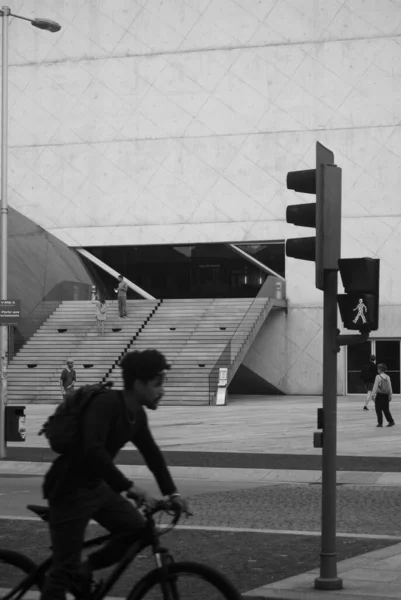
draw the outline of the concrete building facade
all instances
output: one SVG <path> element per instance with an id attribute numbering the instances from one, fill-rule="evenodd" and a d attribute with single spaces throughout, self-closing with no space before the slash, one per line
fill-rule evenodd
<path id="1" fill-rule="evenodd" d="M 380 330 L 372 337 L 395 343 L 385 351 L 395 354 L 394 378 L 400 377 L 401 283 L 397 273 L 401 251 L 401 44 L 401 0 L 64 0 L 52 1 L 14 0 L 12 10 L 27 16 L 44 16 L 62 23 L 60 34 L 43 33 L 16 19 L 10 25 L 10 205 L 72 248 L 117 245 L 194 244 L 284 240 L 302 233 L 285 222 L 285 208 L 301 198 L 285 188 L 287 171 L 314 167 L 316 140 L 331 148 L 343 173 L 342 257 L 370 256 L 381 259 L 381 285 Z M 322 388 L 322 293 L 314 288 L 314 264 L 286 259 L 286 276 L 289 311 L 267 321 L 244 364 L 284 393 L 319 394 Z M 338 370 L 339 393 L 347 393 L 350 365 L 342 350 Z"/>

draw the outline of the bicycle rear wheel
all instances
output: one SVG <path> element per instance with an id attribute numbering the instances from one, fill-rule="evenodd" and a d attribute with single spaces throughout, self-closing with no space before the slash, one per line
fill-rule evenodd
<path id="1" fill-rule="evenodd" d="M 127 600 L 241 600 L 241 595 L 227 578 L 217 571 L 206 565 L 193 562 L 178 562 L 167 565 L 168 577 L 165 577 L 162 569 L 155 569 L 138 582 L 129 595 Z"/>
<path id="2" fill-rule="evenodd" d="M 22 581 L 28 575 L 34 572 L 37 567 L 36 563 L 24 555 L 10 550 L 0 550 L 0 600 L 8 599 L 10 597 L 10 591 Z M 30 588 L 30 591 L 40 591 L 43 583 L 42 578 L 38 577 Z"/>

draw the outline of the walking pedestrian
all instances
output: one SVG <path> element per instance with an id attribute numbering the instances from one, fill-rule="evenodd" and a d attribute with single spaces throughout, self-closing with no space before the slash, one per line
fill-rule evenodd
<path id="1" fill-rule="evenodd" d="M 63 401 L 67 394 L 71 393 L 74 389 L 75 384 L 76 380 L 76 372 L 73 367 L 75 362 L 69 357 L 66 362 L 66 368 L 63 369 L 60 376 L 60 385 Z"/>
<path id="2" fill-rule="evenodd" d="M 96 310 L 95 317 L 97 324 L 97 328 L 98 336 L 105 336 L 105 323 L 107 316 L 107 306 L 104 297 L 101 295 L 97 295 L 92 299 L 92 303 L 95 304 Z"/>
<path id="3" fill-rule="evenodd" d="M 365 364 L 361 372 L 361 378 L 364 382 L 366 393 L 366 400 L 364 405 L 363 410 L 369 410 L 368 407 L 369 401 L 371 400 L 373 387 L 378 371 L 375 355 L 371 354 L 369 358 L 369 363 Z"/>
<path id="4" fill-rule="evenodd" d="M 124 279 L 123 275 L 119 275 L 118 280 L 119 278 L 119 283 L 118 288 L 114 290 L 118 296 L 118 306 L 119 314 L 120 318 L 127 318 L 127 292 L 128 286 Z"/>
<path id="5" fill-rule="evenodd" d="M 381 363 L 378 366 L 378 375 L 376 376 L 372 392 L 372 398 L 375 402 L 376 411 L 378 422 L 377 427 L 382 427 L 383 423 L 383 413 L 388 423 L 387 428 L 396 425 L 389 409 L 389 404 L 392 399 L 392 386 L 390 377 L 386 374 L 387 368 L 385 364 Z"/>

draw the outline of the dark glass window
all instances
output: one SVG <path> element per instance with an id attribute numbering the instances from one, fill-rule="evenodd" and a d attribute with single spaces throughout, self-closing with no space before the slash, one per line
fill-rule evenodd
<path id="1" fill-rule="evenodd" d="M 358 344 L 354 346 L 349 346 L 347 349 L 348 353 L 347 354 L 347 390 L 348 394 L 361 394 L 366 392 L 364 384 L 360 377 L 363 366 L 368 362 L 371 353 L 372 355 L 371 342 L 366 342 L 363 344 Z"/>
<path id="2" fill-rule="evenodd" d="M 157 298 L 236 297 L 255 297 L 268 276 L 265 271 L 236 252 L 227 244 L 199 244 L 195 245 L 169 246 L 96 247 L 86 249 L 101 260 Z M 237 244 L 248 254 L 280 275 L 284 276 L 285 258 L 285 249 L 284 242 L 273 242 L 261 244 Z M 103 290 L 107 298 L 115 297 L 113 290 L 116 282 L 100 269 L 91 267 L 91 271 L 96 278 L 98 287 Z M 133 292 L 129 291 L 129 297 L 133 298 L 137 297 Z"/>
<path id="3" fill-rule="evenodd" d="M 400 340 L 374 340 L 363 344 L 347 347 L 347 394 L 361 394 L 366 392 L 364 384 L 360 378 L 360 374 L 363 366 L 368 362 L 370 354 L 374 354 L 376 357 L 377 364 L 382 363 L 386 364 L 388 373 L 391 378 L 393 390 L 395 394 L 400 394 Z"/>
<path id="4" fill-rule="evenodd" d="M 397 340 L 379 340 L 375 342 L 376 347 L 375 350 L 377 362 L 386 364 L 387 368 L 387 372 L 391 379 L 393 391 L 395 393 L 400 393 L 400 342 Z"/>

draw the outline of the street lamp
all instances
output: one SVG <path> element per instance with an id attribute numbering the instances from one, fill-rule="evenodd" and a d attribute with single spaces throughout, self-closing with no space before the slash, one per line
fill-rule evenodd
<path id="1" fill-rule="evenodd" d="M 8 252 L 8 193 L 7 170 L 8 148 L 8 36 L 9 16 L 28 21 L 37 28 L 55 33 L 61 29 L 61 25 L 51 20 L 38 18 L 32 19 L 11 13 L 10 8 L 3 6 L 0 12 L 2 19 L 2 62 L 1 77 L 2 81 L 1 90 L 2 103 L 1 112 L 1 197 L 0 220 L 1 250 L 0 269 L 0 300 L 7 300 L 8 292 L 7 286 Z M 6 457 L 5 420 L 5 409 L 7 401 L 8 342 L 8 326 L 0 324 L 0 459 Z"/>

